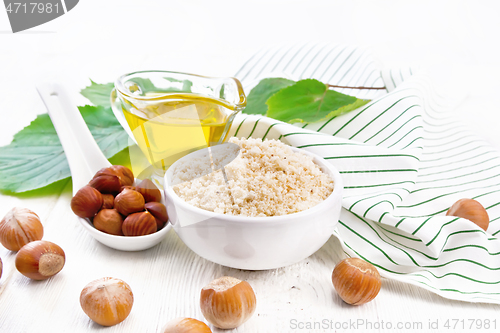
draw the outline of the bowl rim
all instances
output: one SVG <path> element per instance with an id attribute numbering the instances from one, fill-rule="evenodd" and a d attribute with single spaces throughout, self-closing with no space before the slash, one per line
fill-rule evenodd
<path id="1" fill-rule="evenodd" d="M 335 166 L 319 155 L 303 149 L 289 146 L 294 152 L 299 152 L 313 157 L 313 162 L 319 166 L 322 172 L 325 172 L 324 168 L 327 169 L 334 182 L 334 188 L 328 197 L 316 205 L 308 209 L 295 213 L 277 216 L 254 217 L 244 216 L 230 215 L 208 211 L 190 204 L 179 197 L 173 190 L 171 186 L 164 186 L 165 200 L 172 198 L 174 205 L 179 205 L 184 209 L 189 210 L 197 214 L 207 216 L 207 218 L 216 218 L 224 221 L 242 224 L 247 223 L 255 224 L 278 223 L 290 223 L 292 220 L 307 217 L 319 211 L 325 210 L 330 206 L 332 201 L 337 200 L 342 200 L 343 182 L 341 175 Z M 170 170 L 174 167 L 177 162 L 190 155 L 189 154 L 174 162 L 169 168 L 165 174 L 163 183 L 167 185 L 166 178 Z M 179 226 L 171 224 L 174 229 Z M 196 151 L 190 154 L 198 152 Z"/>

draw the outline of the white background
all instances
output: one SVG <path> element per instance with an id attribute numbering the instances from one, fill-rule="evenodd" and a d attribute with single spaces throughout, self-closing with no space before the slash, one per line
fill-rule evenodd
<path id="1" fill-rule="evenodd" d="M 6 11 L 0 11 L 0 48 L 1 52 L 0 111 L 3 117 L 0 145 L 9 143 L 12 135 L 33 119 L 37 113 L 45 112 L 33 89 L 33 83 L 39 80 L 58 79 L 77 91 L 88 83 L 88 78 L 102 82 L 112 82 L 118 75 L 138 69 L 159 69 L 197 73 L 212 76 L 231 76 L 255 52 L 265 46 L 288 42 L 322 41 L 369 46 L 384 66 L 423 65 L 439 75 L 446 86 L 458 85 L 468 97 L 458 112 L 497 146 L 496 124 L 499 118 L 495 98 L 500 86 L 498 79 L 500 72 L 500 45 L 498 38 L 500 31 L 500 1 L 296 1 L 292 0 L 222 1 L 112 1 L 82 0 L 74 9 L 62 17 L 24 32 L 11 34 Z M 12 105 L 22 118 L 7 116 L 12 115 Z"/>
<path id="2" fill-rule="evenodd" d="M 465 98 L 455 112 L 496 147 L 500 149 L 500 108 L 497 101 L 500 89 L 500 19 L 500 1 L 298 1 L 290 0 L 224 1 L 82 0 L 75 8 L 60 18 L 24 32 L 12 34 L 6 12 L 0 9 L 0 145 L 8 145 L 14 134 L 27 125 L 39 114 L 46 112 L 34 88 L 36 82 L 42 80 L 56 80 L 66 85 L 79 106 L 86 102 L 77 92 L 92 80 L 99 82 L 110 82 L 123 73 L 144 69 L 159 69 L 194 73 L 211 76 L 232 76 L 255 51 L 267 46 L 283 43 L 313 41 L 369 46 L 384 67 L 414 65 L 426 67 L 432 72 L 441 87 L 461 94 Z M 351 310 L 335 301 L 331 311 L 343 314 L 344 318 L 369 318 L 373 320 L 391 318 L 428 320 L 438 318 L 495 318 L 500 306 L 470 304 L 445 300 L 420 289 L 386 281 L 376 304 Z M 276 327 L 273 315 L 285 320 L 299 316 L 299 308 L 307 306 L 308 296 L 275 295 L 268 293 L 268 304 L 261 308 L 264 318 L 256 319 L 238 331 L 266 332 L 265 327 Z M 53 206 L 68 217 L 69 208 L 60 203 L 71 199 L 68 187 L 62 190 L 61 196 L 14 196 L 0 195 L 0 217 L 15 205 L 32 207 L 43 218 L 54 217 Z M 5 271 L 12 270 L 13 255 L 1 248 L 0 254 L 5 264 L 4 276 L 0 281 L 0 303 L 11 302 L 9 313 L 0 313 L 0 332 L 3 316 L 15 317 L 24 307 L 7 299 L 26 286 L 23 277 L 14 271 L 6 282 Z M 273 307 L 273 300 L 288 298 L 304 302 L 304 306 Z M 322 253 L 339 249 L 332 239 Z M 320 288 L 319 292 L 326 291 L 321 300 L 332 298 L 331 290 Z M 14 333 L 15 321 L 10 320 L 6 332 Z M 192 258 L 184 248 L 179 254 Z M 333 261 L 338 258 L 338 253 L 332 253 Z M 324 308 L 322 314 L 329 313 L 329 308 Z"/>

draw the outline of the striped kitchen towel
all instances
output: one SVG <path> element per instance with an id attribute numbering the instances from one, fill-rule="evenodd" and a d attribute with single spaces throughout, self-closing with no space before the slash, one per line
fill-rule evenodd
<path id="1" fill-rule="evenodd" d="M 264 77 L 283 77 L 291 79 L 315 78 L 323 82 L 343 86 L 385 87 L 385 90 L 338 89 L 342 92 L 372 101 L 368 104 L 347 114 L 316 123 L 292 125 L 261 116 L 241 114 L 236 119 L 229 134 L 239 137 L 256 137 L 282 140 L 286 143 L 316 153 L 333 163 L 343 176 L 345 186 L 342 211 L 335 235 L 340 241 L 347 255 L 362 258 L 377 266 L 382 276 L 419 286 L 447 298 L 473 302 L 500 303 L 500 187 L 500 154 L 477 135 L 467 130 L 467 125 L 454 118 L 450 101 L 436 93 L 429 79 L 412 68 L 381 71 L 369 51 L 349 46 L 321 44 L 308 44 L 300 46 L 278 47 L 260 51 L 248 60 L 236 75 L 242 82 L 247 93 Z M 462 198 L 475 198 L 486 208 L 490 217 L 490 225 L 486 232 L 468 220 L 444 215 L 455 201 Z"/>

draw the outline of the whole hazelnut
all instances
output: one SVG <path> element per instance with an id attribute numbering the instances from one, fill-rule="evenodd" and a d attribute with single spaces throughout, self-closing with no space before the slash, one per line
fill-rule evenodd
<path id="1" fill-rule="evenodd" d="M 131 170 L 128 168 L 121 165 L 114 165 L 110 167 L 117 175 L 120 179 L 122 186 L 131 185 L 133 185 L 134 181 L 134 176 Z"/>
<path id="2" fill-rule="evenodd" d="M 156 202 L 160 202 L 161 200 L 161 193 L 160 191 L 154 184 L 150 179 L 145 179 L 139 183 L 136 187 L 137 191 L 141 193 L 143 196 L 145 200 L 145 202 L 149 202 L 153 201 Z"/>
<path id="3" fill-rule="evenodd" d="M 103 203 L 103 199 L 101 193 L 93 187 L 87 185 L 81 188 L 74 196 L 71 201 L 71 207 L 74 213 L 78 216 L 82 218 L 90 218 L 94 217 L 101 208 Z"/>
<path id="4" fill-rule="evenodd" d="M 141 212 L 137 213 L 134 213 L 126 217 L 122 225 L 122 231 L 125 236 L 139 236 L 151 234 L 157 231 L 157 227 L 155 219 L 149 212 Z"/>
<path id="5" fill-rule="evenodd" d="M 14 207 L 8 212 L 0 222 L 0 243 L 6 248 L 12 251 L 17 251 L 30 242 L 42 239 L 43 235 L 43 227 L 37 214 L 30 210 L 25 208 Z"/>
<path id="6" fill-rule="evenodd" d="M 110 175 L 117 176 L 116 174 L 110 167 L 106 167 L 101 169 L 94 174 L 93 179 L 100 176 L 105 175 Z"/>
<path id="7" fill-rule="evenodd" d="M 0 279 L 2 275 L 3 266 L 1 258 L 0 259 Z"/>
<path id="8" fill-rule="evenodd" d="M 22 274 L 29 278 L 36 280 L 43 280 L 47 279 L 61 271 L 65 263 L 65 254 L 61 247 L 51 242 L 41 240 L 29 243 L 20 249 L 16 256 L 15 263 L 17 270 Z"/>
<path id="9" fill-rule="evenodd" d="M 252 288 L 248 282 L 239 280 L 232 277 L 225 276 L 213 281 L 202 289 L 200 299 L 200 304 L 201 310 L 204 316 L 210 323 L 219 328 L 224 329 L 232 329 L 237 327 L 247 321 L 254 313 L 256 306 L 256 297 Z"/>
<path id="10" fill-rule="evenodd" d="M 112 209 L 114 206 L 114 196 L 111 194 L 102 194 L 103 201 L 103 205 L 102 205 L 101 209 Z"/>
<path id="11" fill-rule="evenodd" d="M 95 177 L 89 182 L 89 186 L 90 186 L 96 189 L 101 193 L 113 194 L 117 194 L 120 190 L 121 186 L 119 178 L 115 175 L 107 175 L 103 174 Z"/>
<path id="12" fill-rule="evenodd" d="M 123 220 L 122 216 L 118 212 L 116 209 L 101 209 L 93 219 L 93 224 L 95 228 L 103 232 L 110 234 L 116 235 L 123 236 L 122 228 Z"/>
<path id="13" fill-rule="evenodd" d="M 198 320 L 191 318 L 177 318 L 168 322 L 164 328 L 162 333 L 212 333 L 211 329 L 204 323 Z"/>
<path id="14" fill-rule="evenodd" d="M 80 303 L 83 311 L 95 322 L 104 326 L 112 326 L 121 322 L 127 318 L 131 311 L 133 305 L 134 299 L 132 291 L 129 285 L 121 279 L 106 277 L 92 281 L 83 288 L 80 297 Z"/>
<path id="15" fill-rule="evenodd" d="M 454 216 L 463 218 L 468 220 L 474 223 L 484 230 L 487 231 L 489 224 L 489 218 L 488 214 L 483 206 L 477 201 L 473 199 L 461 199 L 454 203 L 449 209 L 446 214 L 448 216 Z"/>
<path id="16" fill-rule="evenodd" d="M 153 215 L 156 221 L 157 225 L 157 229 L 160 230 L 165 224 L 168 221 L 168 217 L 165 205 L 161 203 L 157 202 L 149 202 L 145 204 L 145 209 Z"/>
<path id="17" fill-rule="evenodd" d="M 144 210 L 144 205 L 145 203 L 144 198 L 139 192 L 129 189 L 125 189 L 115 197 L 114 204 L 114 208 L 118 210 L 121 214 L 126 216 L 130 214 Z"/>
<path id="18" fill-rule="evenodd" d="M 113 165 L 113 166 L 105 168 L 100 169 L 94 176 L 94 178 L 103 175 L 113 175 L 118 177 L 120 182 L 121 186 L 132 185 L 134 182 L 134 176 L 130 169 L 120 165 Z"/>
<path id="19" fill-rule="evenodd" d="M 334 269 L 332 275 L 332 281 L 335 289 L 341 298 L 347 303 L 353 305 L 360 305 L 368 302 L 375 298 L 380 291 L 381 285 L 380 275 L 377 269 L 371 264 L 359 258 L 348 258 L 341 261 Z"/>
<path id="20" fill-rule="evenodd" d="M 121 192 L 125 189 L 129 189 L 137 191 L 136 187 L 135 186 L 127 185 L 126 186 L 122 186 L 120 192 Z"/>

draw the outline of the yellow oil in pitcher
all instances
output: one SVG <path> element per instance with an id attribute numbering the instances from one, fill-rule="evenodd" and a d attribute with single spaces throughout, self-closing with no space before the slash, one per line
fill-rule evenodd
<path id="1" fill-rule="evenodd" d="M 167 100 L 159 98 L 157 103 L 152 100 L 146 105 L 135 105 L 127 103 L 127 110 L 122 106 L 123 113 L 137 143 L 152 165 L 157 169 L 166 171 L 170 165 L 178 159 L 189 153 L 224 141 L 227 133 L 226 127 L 232 110 L 227 109 L 210 98 L 190 93 L 179 93 Z M 164 93 L 147 92 L 145 96 L 152 97 L 164 95 Z"/>

